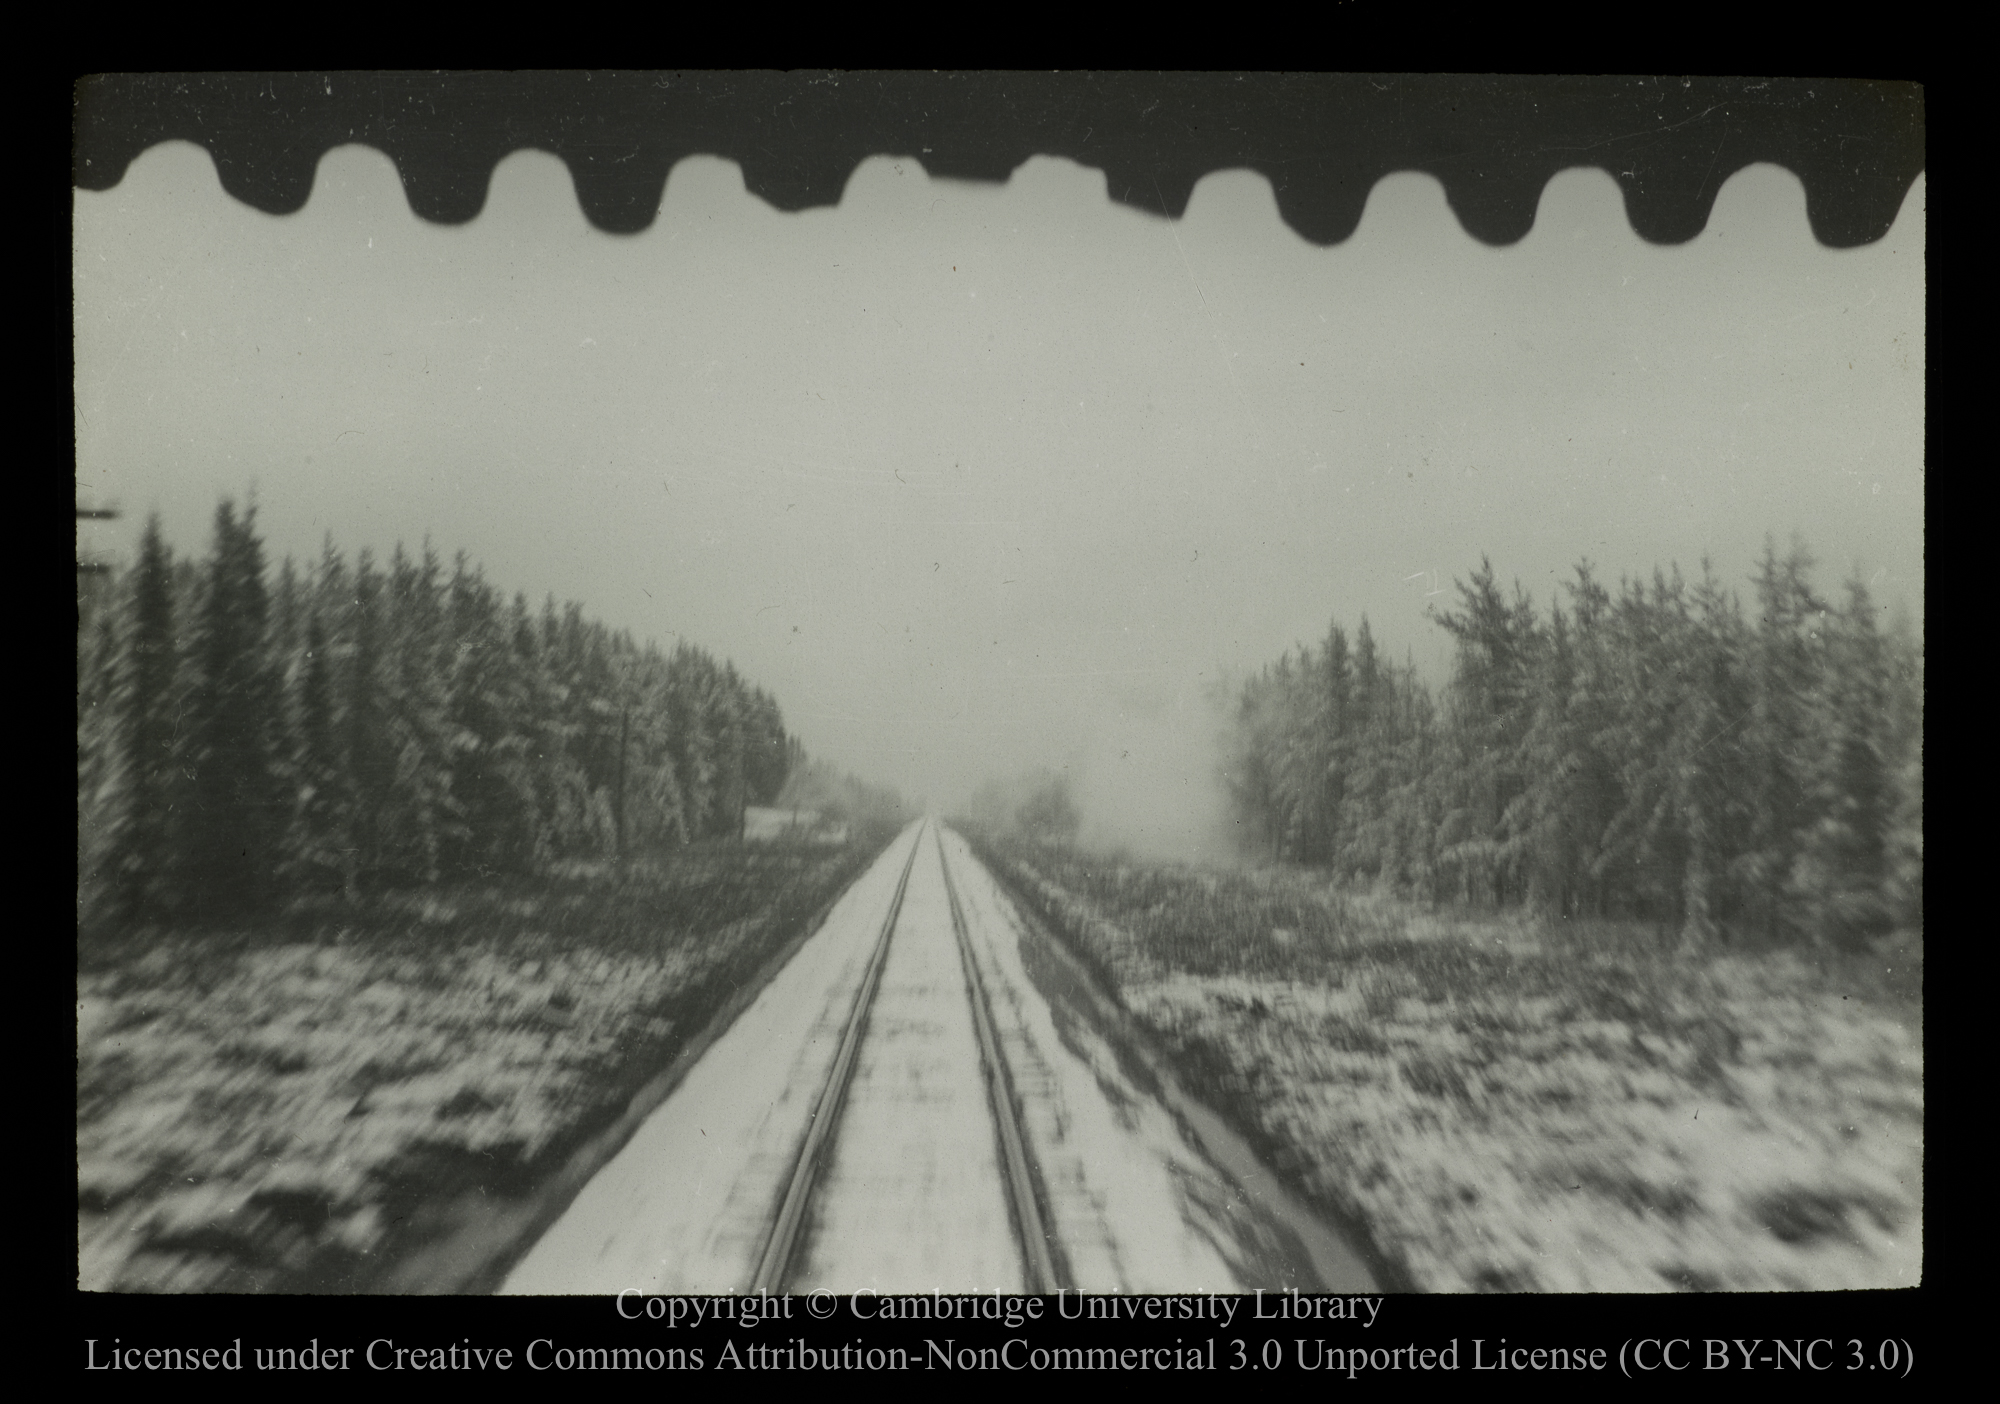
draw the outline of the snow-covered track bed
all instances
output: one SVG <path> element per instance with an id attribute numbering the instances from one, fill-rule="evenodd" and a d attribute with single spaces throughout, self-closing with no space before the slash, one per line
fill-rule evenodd
<path id="1" fill-rule="evenodd" d="M 1186 1114 L 1100 1023 L 1100 1011 L 958 835 L 927 821 L 908 829 L 835 906 L 819 929 L 581 1191 L 504 1281 L 503 1292 L 531 1294 L 774 1292 L 1200 1291 L 1289 1286 L 1367 1291 L 1375 1284 L 1351 1253 L 1305 1246 L 1330 1236 L 1271 1203 L 1273 1180 L 1223 1166 Z"/>

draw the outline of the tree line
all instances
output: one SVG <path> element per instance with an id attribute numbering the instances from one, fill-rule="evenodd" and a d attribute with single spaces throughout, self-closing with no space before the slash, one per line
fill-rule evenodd
<path id="1" fill-rule="evenodd" d="M 617 858 L 646 847 L 739 833 L 745 804 L 767 802 L 782 789 L 793 754 L 776 701 L 703 650 L 682 643 L 670 653 L 585 618 L 580 605 L 508 599 L 460 554 L 448 573 L 428 544 L 417 557 L 398 546 L 384 567 L 363 550 L 351 563 L 328 543 L 318 562 L 301 569 L 288 558 L 271 582 L 251 510 L 221 502 L 206 560 L 175 558 L 149 520 L 135 564 L 110 579 L 78 624 L 78 851 L 80 918 L 204 921 L 245 916 L 291 894 L 371 891 L 473 876 L 540 871 L 556 860 Z"/>
<path id="2" fill-rule="evenodd" d="M 1923 646 L 1906 625 L 1884 630 L 1864 582 L 1850 579 L 1837 603 L 1815 593 L 1810 555 L 1797 542 L 1782 558 L 1769 540 L 1754 577 L 1751 612 L 1708 569 L 1691 583 L 1675 568 L 1607 590 L 1586 562 L 1544 613 L 1519 586 L 1504 594 L 1488 561 L 1457 586 L 1458 606 L 1432 616 L 1457 642 L 1451 678 L 1439 693 L 1380 655 L 1364 617 L 1351 641 L 1337 622 L 1322 645 L 1301 647 L 1247 682 L 1236 701 L 1229 738 L 1227 781 L 1240 829 L 1267 855 L 1430 900 L 1530 906 L 1558 917 L 1636 917 L 1670 924 L 1693 943 L 1736 934 L 1770 940 L 1815 939 L 1850 948 L 1896 928 L 1922 929 Z"/>
<path id="3" fill-rule="evenodd" d="M 988 779 L 974 792 L 968 808 L 967 821 L 991 837 L 1005 836 L 1038 844 L 1062 846 L 1074 843 L 1083 819 L 1075 803 L 1067 774 L 1043 767 L 1023 773 L 1011 780 Z"/>
<path id="4" fill-rule="evenodd" d="M 913 817 L 911 809 L 896 789 L 869 783 L 807 753 L 797 738 L 792 738 L 787 774 L 782 789 L 773 803 L 779 808 L 812 811 L 831 824 L 848 826 L 851 835 L 868 845 L 885 843 Z"/>

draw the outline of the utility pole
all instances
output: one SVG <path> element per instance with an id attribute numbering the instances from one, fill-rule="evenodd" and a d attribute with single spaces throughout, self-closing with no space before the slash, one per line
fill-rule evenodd
<path id="1" fill-rule="evenodd" d="M 94 590 L 108 577 L 111 571 L 110 563 L 84 551 L 79 539 L 77 554 L 77 626 L 80 634 L 83 626 L 86 601 Z M 79 506 L 75 509 L 77 522 L 116 520 L 120 514 L 115 508 L 88 508 Z"/>

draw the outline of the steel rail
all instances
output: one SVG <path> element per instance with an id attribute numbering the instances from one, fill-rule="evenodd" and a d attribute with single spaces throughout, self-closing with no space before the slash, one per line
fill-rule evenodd
<path id="1" fill-rule="evenodd" d="M 828 1078 L 813 1109 L 806 1134 L 750 1286 L 750 1291 L 781 1292 L 795 1253 L 820 1165 L 843 1108 L 867 1021 L 914 864 L 929 821 L 918 830 L 842 1033 Z"/>
<path id="2" fill-rule="evenodd" d="M 938 831 L 938 849 L 954 931 L 968 989 L 991 1111 L 1001 1152 L 1004 1188 L 1020 1243 L 1028 1293 L 1045 1294 L 1067 1285 L 1057 1265 L 1036 1193 L 1035 1177 L 1020 1124 L 1011 1076 L 998 1041 L 985 988 L 943 842 L 943 830 Z"/>

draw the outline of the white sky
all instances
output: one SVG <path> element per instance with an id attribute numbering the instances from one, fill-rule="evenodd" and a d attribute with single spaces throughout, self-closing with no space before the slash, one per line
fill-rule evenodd
<path id="1" fill-rule="evenodd" d="M 1099 171 L 1037 157 L 1001 187 L 932 180 L 910 159 L 864 162 L 838 208 L 783 215 L 747 194 L 732 163 L 698 157 L 676 167 L 655 226 L 633 237 L 590 230 L 557 158 L 525 151 L 500 162 L 483 215 L 457 229 L 419 222 L 387 157 L 355 146 L 328 153 L 303 211 L 268 217 L 223 195 L 206 152 L 180 142 L 152 149 L 111 192 L 75 192 L 77 494 L 126 509 L 102 544 L 127 554 L 153 508 L 178 550 L 204 552 L 217 497 L 255 489 L 272 559 L 432 539 L 446 558 L 464 548 L 501 588 L 582 600 L 589 614 L 666 644 L 685 636 L 771 690 L 810 751 L 948 809 L 983 779 L 1040 763 L 1072 766 L 1096 824 L 1146 848 L 1192 852 L 1213 815 L 1207 686 L 1366 614 L 1382 644 L 1435 670 L 1445 650 L 1422 612 L 1485 555 L 1542 601 L 1584 554 L 1610 578 L 1708 554 L 1743 588 L 1765 532 L 1805 534 L 1828 588 L 1858 567 L 1885 604 L 1923 616 L 1924 182 L 1885 241 L 1841 252 L 1814 243 L 1794 176 L 1757 166 L 1725 183 L 1706 233 L 1682 247 L 1652 248 L 1632 234 L 1610 176 L 1584 169 L 1556 177 L 1524 242 L 1496 251 L 1464 234 L 1429 176 L 1384 179 L 1346 244 L 1314 249 L 1283 226 L 1261 176 L 1211 175 L 1177 223 L 1111 204 Z"/>

